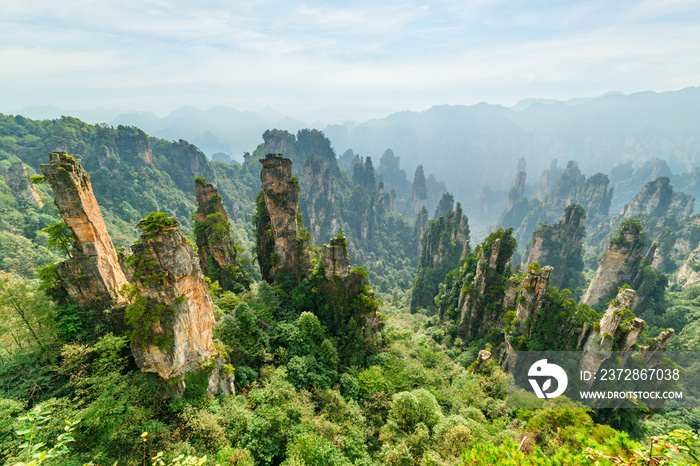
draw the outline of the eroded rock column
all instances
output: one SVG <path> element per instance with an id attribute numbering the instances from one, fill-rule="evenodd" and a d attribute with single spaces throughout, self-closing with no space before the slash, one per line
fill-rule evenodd
<path id="1" fill-rule="evenodd" d="M 238 286 L 239 290 L 250 285 L 247 277 L 241 270 L 237 261 L 236 247 L 231 234 L 229 221 L 222 200 L 216 188 L 204 178 L 195 178 L 195 189 L 198 206 L 194 232 L 200 265 L 204 274 L 213 280 L 218 280 L 221 287 L 225 290 L 233 290 Z"/>
<path id="2" fill-rule="evenodd" d="M 339 235 L 330 240 L 330 244 L 325 244 L 322 246 L 321 257 L 324 269 L 324 276 L 330 280 L 334 277 L 347 278 L 350 269 L 349 260 L 349 256 L 347 248 L 347 241 L 343 236 Z"/>
<path id="3" fill-rule="evenodd" d="M 132 255 L 128 260 L 132 274 L 132 303 L 127 310 L 127 322 L 132 328 L 132 351 L 139 367 L 146 372 L 153 372 L 167 380 L 181 378 L 186 373 L 197 369 L 214 354 L 213 334 L 214 320 L 211 300 L 207 293 L 207 286 L 200 268 L 198 259 L 192 247 L 181 233 L 176 220 L 164 214 L 151 214 L 137 225 L 142 229 L 141 240 L 132 247 Z"/>
<path id="4" fill-rule="evenodd" d="M 271 266 L 270 276 L 274 278 L 281 272 L 289 273 L 297 278 L 307 275 L 310 268 L 310 262 L 307 248 L 308 238 L 300 238 L 300 228 L 298 222 L 299 187 L 297 179 L 292 177 L 292 163 L 289 159 L 269 153 L 265 158 L 259 160 L 263 166 L 261 172 L 262 190 L 274 244 L 272 256 L 269 261 Z M 266 261 L 260 261 L 261 265 Z M 266 276 L 265 270 L 262 276 Z"/>
<path id="5" fill-rule="evenodd" d="M 645 265 L 642 253 L 646 245 L 641 225 L 638 221 L 630 220 L 623 223 L 619 231 L 611 240 L 607 251 L 597 270 L 596 274 L 583 296 L 582 301 L 590 306 L 595 307 L 609 299 L 616 288 L 624 284 L 631 284 L 637 276 L 640 268 Z"/>
<path id="6" fill-rule="evenodd" d="M 104 307 L 123 302 L 123 298 L 119 293 L 127 280 L 119 264 L 118 258 L 92 190 L 89 175 L 73 157 L 64 152 L 53 152 L 49 154 L 50 164 L 41 164 L 41 170 L 54 193 L 54 201 L 65 223 L 77 238 L 77 254 L 72 258 L 56 264 L 56 270 L 70 296 L 82 307 Z"/>

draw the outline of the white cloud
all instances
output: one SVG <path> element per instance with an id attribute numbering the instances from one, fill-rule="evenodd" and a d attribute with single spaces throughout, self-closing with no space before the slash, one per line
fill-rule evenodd
<path id="1" fill-rule="evenodd" d="M 92 107 L 130 102 L 139 109 L 190 104 L 205 106 L 212 102 L 236 106 L 245 101 L 252 109 L 287 101 L 291 107 L 320 107 L 329 101 L 386 105 L 398 108 L 441 103 L 508 102 L 531 96 L 533 91 L 563 98 L 608 91 L 664 90 L 699 84 L 700 28 L 696 27 L 699 11 L 694 1 L 646 1 L 620 4 L 600 1 L 530 6 L 505 1 L 368 2 L 345 4 L 312 2 L 296 5 L 277 0 L 262 2 L 229 2 L 139 1 L 105 2 L 73 0 L 58 2 L 31 0 L 0 3 L 0 86 L 11 91 L 4 96 L 3 105 L 55 104 L 80 101 Z"/>

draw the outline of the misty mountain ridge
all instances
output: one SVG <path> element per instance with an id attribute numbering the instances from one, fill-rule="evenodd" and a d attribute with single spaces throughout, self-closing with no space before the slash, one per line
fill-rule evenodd
<path id="1" fill-rule="evenodd" d="M 529 174 L 540 174 L 556 158 L 562 166 L 569 160 L 576 160 L 582 172 L 589 176 L 599 171 L 610 173 L 614 167 L 632 162 L 635 169 L 654 159 L 663 160 L 675 174 L 690 173 L 698 164 L 699 149 L 696 135 L 700 127 L 700 87 L 691 87 L 682 90 L 657 93 L 648 91 L 631 94 L 609 93 L 597 97 L 566 100 L 526 99 L 511 108 L 485 103 L 470 105 L 437 105 L 420 112 L 406 110 L 359 123 L 350 119 L 342 124 L 309 125 L 301 119 L 286 116 L 270 107 L 254 112 L 219 106 L 204 111 L 190 106 L 179 108 L 163 118 L 147 111 L 123 113 L 111 120 L 112 125 L 136 126 L 157 137 L 172 140 L 184 139 L 196 145 L 209 157 L 219 153 L 218 160 L 242 161 L 242 153 L 252 151 L 260 142 L 259 135 L 271 127 L 295 132 L 302 128 L 317 127 L 330 139 L 338 155 L 351 148 L 356 154 L 378 158 L 389 148 L 401 157 L 404 170 L 411 174 L 420 163 L 446 184 L 448 190 L 459 200 L 476 199 L 486 183 L 494 191 L 506 191 L 517 173 L 516 164 L 521 157 L 525 159 Z M 359 111 L 357 106 L 329 106 L 305 117 L 338 115 L 343 109 L 351 114 Z M 60 110 L 53 107 L 34 106 L 21 113 L 36 118 L 44 114 L 55 117 Z M 108 115 L 113 110 L 98 109 L 71 113 L 90 116 Z"/>

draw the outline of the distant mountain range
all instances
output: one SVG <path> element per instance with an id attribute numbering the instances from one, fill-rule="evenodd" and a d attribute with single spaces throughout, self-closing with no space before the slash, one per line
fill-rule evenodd
<path id="1" fill-rule="evenodd" d="M 390 147 L 401 160 L 402 167 L 410 174 L 420 163 L 444 182 L 457 200 L 474 198 L 480 194 L 486 182 L 493 191 L 507 189 L 515 176 L 518 160 L 522 157 L 527 162 L 528 182 L 534 182 L 554 158 L 563 166 L 570 160 L 576 160 L 584 173 L 590 175 L 599 171 L 609 173 L 614 166 L 632 161 L 636 167 L 651 159 L 663 159 L 676 174 L 692 171 L 700 162 L 700 86 L 660 93 L 646 92 L 627 95 L 615 93 L 563 102 L 528 98 L 511 108 L 483 103 L 470 106 L 439 105 L 421 112 L 405 111 L 363 122 L 349 121 L 342 124 L 325 124 L 329 121 L 340 121 L 339 115 L 344 110 L 330 106 L 314 116 L 327 115 L 328 119 L 310 124 L 267 108 L 260 112 L 241 111 L 221 106 L 206 110 L 183 106 L 163 118 L 148 112 L 121 113 L 113 108 L 74 112 L 70 114 L 86 121 L 139 127 L 151 135 L 170 140 L 183 139 L 198 146 L 207 156 L 240 161 L 244 152 L 252 152 L 261 142 L 261 134 L 272 127 L 292 132 L 309 127 L 322 129 L 339 155 L 348 149 L 377 159 Z M 31 118 L 55 118 L 67 112 L 51 107 L 30 107 L 17 112 Z M 348 119 L 361 114 L 357 107 L 348 107 Z"/>

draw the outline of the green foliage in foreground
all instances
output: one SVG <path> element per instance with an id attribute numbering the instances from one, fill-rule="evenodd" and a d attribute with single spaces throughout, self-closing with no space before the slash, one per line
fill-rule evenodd
<path id="1" fill-rule="evenodd" d="M 33 396 L 9 384 L 0 383 L 0 460 L 10 464 L 25 460 L 23 440 L 14 433 L 26 428 L 20 418 L 39 402 L 50 401 L 52 411 L 35 435 L 43 451 L 55 447 L 68 422 L 75 422 L 68 454 L 47 460 L 45 464 L 118 464 L 241 465 L 340 465 L 573 464 L 612 464 L 615 457 L 633 465 L 638 451 L 648 451 L 649 441 L 635 442 L 625 434 L 593 422 L 586 409 L 570 403 L 555 403 L 549 409 L 513 411 L 506 403 L 506 376 L 496 365 L 486 365 L 481 373 L 471 373 L 465 368 L 473 360 L 470 351 L 451 344 L 449 336 L 436 333 L 434 318 L 385 306 L 387 321 L 383 333 L 389 344 L 356 365 L 338 356 L 338 339 L 317 315 L 303 311 L 293 320 L 279 321 L 272 316 L 291 311 L 267 283 L 238 295 L 228 292 L 216 298 L 219 311 L 218 330 L 230 349 L 239 392 L 236 397 L 212 397 L 199 390 L 196 378 L 188 378 L 188 387 L 182 400 L 168 400 L 156 376 L 136 370 L 125 337 L 107 334 L 93 342 L 53 342 L 52 347 L 57 356 L 54 361 L 38 360 L 38 347 L 18 349 L 2 360 L 0 381 L 7 381 L 9 364 L 20 364 L 44 375 L 32 378 L 42 389 Z M 669 454 L 678 465 L 682 455 L 691 461 L 697 439 L 691 436 L 658 441 L 687 448 L 668 448 L 653 455 Z"/>

